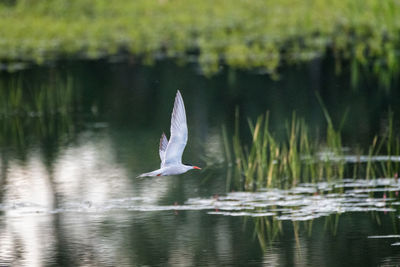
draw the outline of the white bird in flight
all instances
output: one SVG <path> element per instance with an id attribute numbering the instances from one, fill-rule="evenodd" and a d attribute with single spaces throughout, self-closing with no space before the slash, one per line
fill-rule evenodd
<path id="1" fill-rule="evenodd" d="M 161 163 L 160 169 L 155 170 L 151 172 L 141 174 L 137 177 L 156 176 L 163 176 L 176 175 L 184 173 L 192 169 L 201 169 L 200 167 L 182 164 L 182 155 L 186 145 L 187 144 L 188 134 L 185 109 L 183 99 L 179 90 L 178 89 L 175 99 L 174 106 L 171 118 L 171 126 L 170 130 L 171 134 L 169 142 L 164 132 L 160 139 L 159 152 Z"/>

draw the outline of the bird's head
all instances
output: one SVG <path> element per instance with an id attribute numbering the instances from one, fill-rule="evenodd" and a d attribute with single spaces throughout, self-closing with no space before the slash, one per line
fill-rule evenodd
<path id="1" fill-rule="evenodd" d="M 189 167 L 189 169 L 196 169 L 201 170 L 201 168 L 200 167 L 189 164 L 187 164 L 185 165 Z"/>

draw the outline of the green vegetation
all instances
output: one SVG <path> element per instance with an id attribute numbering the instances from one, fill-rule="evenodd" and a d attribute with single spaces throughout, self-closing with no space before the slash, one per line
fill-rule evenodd
<path id="1" fill-rule="evenodd" d="M 75 57 L 99 58 L 126 52 L 140 57 L 146 62 L 152 62 L 161 53 L 167 56 L 186 59 L 188 55 L 196 55 L 204 71 L 210 73 L 217 72 L 219 61 L 238 68 L 260 68 L 275 74 L 280 62 L 294 63 L 309 60 L 326 54 L 329 49 L 339 64 L 343 59 L 352 61 L 353 80 L 357 80 L 361 70 L 366 69 L 381 74 L 384 81 L 389 82 L 393 74 L 397 73 L 399 69 L 398 55 L 400 32 L 400 6 L 396 0 L 336 0 L 328 2 L 321 0 L 297 1 L 293 0 L 271 1 L 256 0 L 250 1 L 237 0 L 233 1 L 142 0 L 130 1 L 115 0 L 111 2 L 106 0 L 10 0 L 0 2 L 0 60 L 4 62 L 27 61 L 41 62 L 58 58 Z"/>
<path id="2" fill-rule="evenodd" d="M 359 155 L 346 155 L 343 151 L 340 130 L 336 130 L 328 113 L 324 110 L 327 123 L 326 138 L 321 141 L 313 140 L 310 135 L 309 128 L 303 119 L 298 119 L 294 113 L 291 122 L 287 124 L 287 134 L 283 141 L 275 137 L 269 128 L 268 114 L 259 116 L 255 124 L 249 121 L 249 125 L 252 136 L 252 140 L 249 146 L 242 144 L 239 134 L 239 130 L 237 125 L 232 139 L 232 152 L 224 129 L 223 134 L 227 162 L 234 166 L 234 173 L 228 182 L 236 189 L 254 190 L 266 187 L 288 188 L 304 182 L 315 183 L 321 181 L 329 181 L 334 179 L 353 178 L 364 178 L 371 179 L 381 177 L 396 177 L 399 170 L 400 142 L 400 136 L 395 134 L 393 127 L 393 113 L 389 112 L 387 129 L 383 136 L 375 136 L 366 156 Z M 236 114 L 236 126 L 238 123 L 238 114 Z M 385 154 L 385 157 L 378 157 Z"/>
<path id="3" fill-rule="evenodd" d="M 0 80 L 0 147 L 11 148 L 15 148 L 22 158 L 26 157 L 28 151 L 35 142 L 43 142 L 48 143 L 53 142 L 57 143 L 66 141 L 76 134 L 78 126 L 74 111 L 76 110 L 81 97 L 78 85 L 74 81 L 71 76 L 63 77 L 57 74 L 52 76 L 43 78 L 41 84 L 24 84 L 24 79 L 20 77 L 16 77 L 8 80 L 4 79 Z"/>

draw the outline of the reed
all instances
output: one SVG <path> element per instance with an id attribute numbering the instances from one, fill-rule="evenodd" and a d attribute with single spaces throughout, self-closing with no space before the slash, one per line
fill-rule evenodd
<path id="1" fill-rule="evenodd" d="M 397 175 L 399 162 L 391 157 L 400 155 L 400 142 L 399 136 L 395 134 L 393 113 L 389 111 L 387 128 L 382 136 L 375 136 L 368 149 L 367 160 L 349 161 L 343 150 L 340 127 L 335 128 L 327 110 L 323 108 L 327 125 L 326 136 L 319 141 L 312 141 L 308 126 L 304 120 L 293 113 L 292 118 L 286 125 L 286 136 L 282 140 L 275 137 L 269 126 L 269 113 L 259 116 L 255 122 L 249 121 L 249 127 L 252 138 L 250 144 L 244 145 L 240 142 L 238 111 L 236 113 L 236 121 L 235 132 L 231 141 L 234 173 L 232 180 L 234 187 L 247 190 L 256 190 L 260 188 L 271 187 L 289 188 L 299 183 L 308 182 L 329 181 L 334 179 L 353 178 L 362 178 L 371 179 L 379 177 L 393 177 Z M 226 153 L 230 153 L 230 147 L 225 132 L 224 137 Z M 356 158 L 364 158 L 361 150 Z M 386 155 L 386 158 L 379 158 L 380 155 Z"/>
<path id="2" fill-rule="evenodd" d="M 79 90 L 79 86 L 72 77 L 67 75 L 66 77 L 56 75 L 44 80 L 39 85 L 31 84 L 27 85 L 23 83 L 23 79 L 16 77 L 8 80 L 4 79 L 0 81 L 0 146 L 5 147 L 16 147 L 21 155 L 26 155 L 26 151 L 36 142 L 41 142 L 44 140 L 53 140 L 58 143 L 61 140 L 67 140 L 77 132 L 75 111 L 82 97 Z"/>

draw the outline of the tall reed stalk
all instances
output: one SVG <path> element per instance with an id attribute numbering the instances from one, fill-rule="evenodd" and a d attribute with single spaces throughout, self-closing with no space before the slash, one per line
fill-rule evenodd
<path id="1" fill-rule="evenodd" d="M 371 179 L 379 177 L 393 177 L 398 173 L 399 161 L 393 161 L 391 157 L 400 155 L 400 145 L 399 136 L 394 134 L 393 113 L 389 111 L 387 128 L 383 136 L 375 136 L 368 150 L 367 160 L 356 162 L 347 160 L 343 148 L 341 134 L 341 126 L 336 130 L 326 108 L 323 109 L 327 124 L 326 137 L 321 141 L 315 141 L 310 137 L 309 128 L 303 118 L 298 118 L 294 112 L 291 121 L 286 124 L 287 135 L 283 140 L 277 139 L 271 131 L 269 125 L 269 112 L 258 117 L 255 123 L 248 121 L 252 138 L 250 145 L 242 145 L 239 130 L 239 113 L 237 109 L 236 114 L 235 132 L 232 141 L 233 155 L 231 156 L 235 173 L 233 180 L 236 186 L 246 190 L 254 190 L 265 187 L 290 187 L 302 182 L 329 181 L 333 179 L 354 178 L 362 178 Z M 225 132 L 224 137 L 226 153 L 230 153 L 230 147 Z M 390 156 L 380 160 L 376 157 L 383 154 Z"/>

